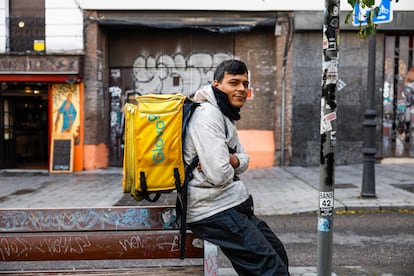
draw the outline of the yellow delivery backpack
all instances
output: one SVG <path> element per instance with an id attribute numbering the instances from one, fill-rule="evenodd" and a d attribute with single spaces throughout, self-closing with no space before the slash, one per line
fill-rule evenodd
<path id="1" fill-rule="evenodd" d="M 195 108 L 198 104 L 181 94 L 149 94 L 136 97 L 137 104 L 126 103 L 124 108 L 125 118 L 124 175 L 123 186 L 124 192 L 130 193 L 137 200 L 145 199 L 153 202 L 159 199 L 162 192 L 170 192 L 174 190 L 180 191 L 183 186 L 186 179 L 186 168 L 183 157 L 183 142 L 186 126 Z"/>
<path id="2" fill-rule="evenodd" d="M 129 193 L 138 201 L 145 199 L 152 202 L 157 201 L 162 193 L 177 190 L 176 215 L 176 220 L 179 225 L 181 237 L 180 252 L 180 259 L 184 258 L 186 235 L 187 184 L 192 177 L 192 170 L 198 165 L 198 157 L 194 158 L 190 164 L 186 164 L 183 157 L 183 148 L 186 129 L 189 121 L 194 111 L 199 104 L 180 94 L 149 94 L 136 97 L 137 104 L 127 103 L 124 107 L 125 124 L 124 131 L 124 156 L 122 188 L 125 193 Z"/>

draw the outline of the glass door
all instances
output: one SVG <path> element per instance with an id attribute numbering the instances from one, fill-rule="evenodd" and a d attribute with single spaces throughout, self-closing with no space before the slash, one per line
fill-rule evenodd
<path id="1" fill-rule="evenodd" d="M 2 152 L 0 159 L 0 167 L 7 168 L 36 169 L 48 169 L 48 85 L 41 83 L 7 83 L 0 96 L 2 128 L 0 144 Z"/>
<path id="2" fill-rule="evenodd" d="M 14 106 L 9 98 L 4 98 L 3 103 L 3 151 L 4 153 L 2 162 L 6 168 L 12 168 L 16 166 L 16 146 L 15 123 L 15 113 Z"/>

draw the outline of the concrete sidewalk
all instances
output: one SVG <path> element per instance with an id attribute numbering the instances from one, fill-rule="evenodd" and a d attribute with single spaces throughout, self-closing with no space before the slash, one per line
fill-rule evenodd
<path id="1" fill-rule="evenodd" d="M 103 170 L 87 171 L 70 174 L 50 174 L 46 171 L 23 170 L 0 170 L 0 208 L 75 207 L 107 207 L 119 205 L 152 205 L 145 201 L 136 203 L 128 194 L 123 194 L 121 186 L 122 168 L 109 168 Z M 260 215 L 283 215 L 318 211 L 319 205 L 318 191 L 320 167 L 273 167 L 269 168 L 249 170 L 240 176 L 247 186 L 255 201 L 255 214 Z M 376 198 L 364 198 L 360 197 L 363 171 L 363 165 L 335 166 L 335 210 L 350 211 L 364 209 L 382 210 L 387 209 L 414 209 L 414 162 L 408 162 L 400 163 L 393 162 L 375 165 L 375 186 Z M 316 275 L 316 267 L 290 267 L 292 276 L 307 276 Z M 175 194 L 165 194 L 154 205 L 175 204 Z M 219 276 L 226 276 L 237 275 L 232 268 L 223 267 L 219 269 Z"/>
<path id="2" fill-rule="evenodd" d="M 121 186 L 122 168 L 109 168 L 103 170 L 87 171 L 70 174 L 50 174 L 46 171 L 24 170 L 0 170 L 0 208 L 70 207 L 105 207 L 117 205 L 130 196 L 123 194 Z M 319 167 L 272 167 L 270 168 L 249 170 L 240 176 L 247 186 L 255 201 L 255 211 L 257 215 L 283 215 L 314 211 L 318 211 Z M 363 165 L 336 166 L 335 171 L 335 209 L 346 210 L 365 208 L 375 209 L 394 208 L 400 208 L 414 209 L 414 163 L 393 164 L 375 164 L 375 190 L 376 198 L 364 198 L 360 197 L 363 169 Z M 167 194 L 162 196 L 156 204 L 162 204 L 175 203 L 175 196 Z M 137 204 L 143 205 L 148 203 L 144 201 Z"/>

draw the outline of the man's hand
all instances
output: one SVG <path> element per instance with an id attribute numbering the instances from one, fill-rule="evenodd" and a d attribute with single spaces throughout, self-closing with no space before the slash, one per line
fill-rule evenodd
<path id="1" fill-rule="evenodd" d="M 239 168 L 240 162 L 238 158 L 235 154 L 230 154 L 230 163 L 235 170 L 238 166 Z"/>
<path id="2" fill-rule="evenodd" d="M 235 170 L 238 166 L 239 168 L 240 162 L 238 158 L 235 154 L 230 154 L 230 158 L 229 162 Z M 200 162 L 199 161 L 197 165 L 196 169 L 197 168 L 199 172 L 202 172 L 202 170 Z"/>

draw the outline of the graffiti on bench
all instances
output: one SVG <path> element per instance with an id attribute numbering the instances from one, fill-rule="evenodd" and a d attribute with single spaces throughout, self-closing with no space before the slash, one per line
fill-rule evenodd
<path id="1" fill-rule="evenodd" d="M 105 209 L 93 208 L 86 208 L 82 209 L 39 209 L 17 210 L 3 210 L 0 216 L 0 232 L 43 231 L 84 231 L 103 230 L 154 229 L 172 229 L 176 228 L 175 222 L 176 217 L 174 208 L 109 208 Z"/>
<path id="2" fill-rule="evenodd" d="M 80 234 L 75 233 L 62 235 L 50 234 L 15 234 L 5 235 L 0 238 L 0 261 L 30 261 L 53 260 L 89 260 L 112 259 L 143 259 L 166 258 L 179 258 L 179 235 L 176 233 L 170 233 L 154 231 L 152 232 L 130 233 L 114 232 L 109 235 L 95 232 Z M 190 234 L 190 238 L 187 241 L 186 257 L 192 258 L 202 256 L 202 241 Z"/>
<path id="3" fill-rule="evenodd" d="M 179 258 L 179 234 L 176 223 L 175 207 L 150 207 L 146 208 L 128 207 L 114 207 L 112 208 L 40 209 L 8 210 L 4 209 L 0 210 L 0 261 L 65 260 L 133 259 L 164 258 Z M 189 232 L 186 242 L 186 257 L 202 257 L 203 242 Z"/>

